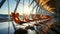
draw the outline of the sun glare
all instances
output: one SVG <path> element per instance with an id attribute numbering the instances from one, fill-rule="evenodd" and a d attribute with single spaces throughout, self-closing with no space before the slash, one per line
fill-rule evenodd
<path id="1" fill-rule="evenodd" d="M 30 15 L 32 13 L 34 14 L 37 12 L 34 10 L 34 11 L 32 11 L 33 8 L 32 7 L 25 6 L 24 8 L 19 8 L 19 10 L 18 11 L 20 15 L 27 14 L 27 15 Z M 23 9 L 24 9 L 24 10 Z M 20 10 L 20 11 L 19 10 Z"/>
<path id="2" fill-rule="evenodd" d="M 24 9 L 24 13 L 28 15 L 31 13 L 32 8 L 26 7 Z"/>

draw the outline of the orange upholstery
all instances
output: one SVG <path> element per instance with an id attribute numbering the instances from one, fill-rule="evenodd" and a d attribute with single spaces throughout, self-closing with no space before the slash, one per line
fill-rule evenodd
<path id="1" fill-rule="evenodd" d="M 42 19 L 47 19 L 48 17 L 48 16 L 44 14 L 42 17 Z"/>
<path id="2" fill-rule="evenodd" d="M 29 20 L 26 16 L 26 18 L 24 18 L 26 22 L 29 22 Z"/>
<path id="3" fill-rule="evenodd" d="M 18 24 L 22 24 L 27 22 L 21 21 L 21 19 L 19 17 L 19 13 L 16 13 L 12 12 L 12 16 L 14 21 Z"/>
<path id="4" fill-rule="evenodd" d="M 31 14 L 31 16 L 33 20 L 34 21 L 38 19 L 34 18 L 34 14 Z"/>
<path id="5" fill-rule="evenodd" d="M 40 14 L 36 14 L 36 16 L 38 19 L 39 21 L 41 19 Z"/>
<path id="6" fill-rule="evenodd" d="M 29 20 L 27 16 L 28 15 L 24 15 L 24 18 L 26 22 L 29 22 Z"/>
<path id="7" fill-rule="evenodd" d="M 45 19 L 50 18 L 51 19 L 55 17 L 53 16 L 49 16 L 44 14 L 42 17 L 42 19 Z"/>
<path id="8" fill-rule="evenodd" d="M 48 18 L 52 19 L 53 18 L 55 17 L 53 16 L 48 16 Z"/>
<path id="9" fill-rule="evenodd" d="M 24 14 L 24 18 L 26 22 L 29 22 L 34 20 L 30 20 L 26 14 Z"/>
<path id="10" fill-rule="evenodd" d="M 14 20 L 16 23 L 20 23 L 21 21 L 19 17 L 19 13 L 13 13 L 12 11 L 12 16 Z"/>

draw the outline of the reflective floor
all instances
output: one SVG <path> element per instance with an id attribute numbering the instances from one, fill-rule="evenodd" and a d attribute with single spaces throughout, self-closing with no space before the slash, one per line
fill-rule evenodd
<path id="1" fill-rule="evenodd" d="M 1 22 L 0 25 L 0 34 L 8 34 L 8 24 L 9 22 Z M 10 34 L 14 34 L 14 29 L 12 25 L 12 22 L 10 22 L 10 31 L 9 32 Z M 34 26 L 32 25 L 36 22 L 32 22 L 30 23 L 28 24 L 32 26 Z M 33 34 L 31 30 L 28 30 L 30 34 Z M 26 24 L 22 24 L 26 26 L 23 27 L 28 26 L 27 24 L 29 23 L 24 23 Z M 15 27 L 17 27 L 17 28 L 21 26 L 21 25 Z M 51 22 L 52 24 L 52 21 L 48 21 Z M 47 22 L 46 25 L 48 24 Z M 50 31 L 49 29 L 48 32 Z M 23 28 L 22 26 L 21 28 Z M 44 25 L 44 27 L 45 27 L 45 26 Z"/>

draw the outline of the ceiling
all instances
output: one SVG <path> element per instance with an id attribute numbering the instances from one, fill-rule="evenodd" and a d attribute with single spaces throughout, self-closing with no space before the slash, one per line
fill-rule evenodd
<path id="1" fill-rule="evenodd" d="M 59 6 L 60 2 L 59 3 L 60 0 L 35 0 L 35 1 L 38 5 L 39 6 L 40 6 L 46 10 L 52 13 L 56 13 Z"/>

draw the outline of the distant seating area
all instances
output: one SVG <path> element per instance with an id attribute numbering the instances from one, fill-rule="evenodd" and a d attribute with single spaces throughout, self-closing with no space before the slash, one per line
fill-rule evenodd
<path id="1" fill-rule="evenodd" d="M 42 17 L 40 17 L 40 14 L 36 14 L 36 18 L 34 14 L 31 14 L 31 18 L 33 19 L 31 20 L 28 17 L 27 15 L 23 15 L 24 16 L 24 20 L 22 21 L 21 18 L 19 18 L 20 15 L 19 15 L 19 13 L 14 13 L 14 12 L 12 12 L 12 17 L 13 17 L 13 19 L 16 23 L 21 24 L 21 23 L 27 23 L 27 22 L 38 21 L 38 20 L 44 20 L 44 19 L 48 19 L 49 18 L 49 19 L 55 18 L 53 16 L 48 16 L 44 14 L 44 15 L 42 15 Z M 24 21 L 25 20 L 25 21 Z"/>

